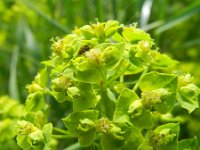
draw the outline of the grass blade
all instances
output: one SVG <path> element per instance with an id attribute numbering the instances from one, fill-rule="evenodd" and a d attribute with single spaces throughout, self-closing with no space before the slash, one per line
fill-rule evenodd
<path id="1" fill-rule="evenodd" d="M 9 84 L 9 94 L 11 98 L 15 99 L 19 99 L 19 96 L 17 82 L 17 64 L 18 58 L 19 48 L 17 47 L 13 50 L 12 54 L 10 67 L 10 71 Z"/>
<path id="2" fill-rule="evenodd" d="M 154 22 L 153 22 L 142 27 L 142 28 L 144 31 L 148 31 L 156 28 L 162 25 L 163 25 L 163 21 L 159 20 Z"/>
<path id="3" fill-rule="evenodd" d="M 193 6 L 195 7 L 190 8 L 177 17 L 173 18 L 172 20 L 167 23 L 166 23 L 162 26 L 156 29 L 155 32 L 157 34 L 159 34 L 174 27 L 175 26 L 189 19 L 193 16 L 200 13 L 200 4 L 196 5 Z"/>
<path id="4" fill-rule="evenodd" d="M 140 27 L 145 27 L 143 26 L 147 25 L 147 23 L 148 23 L 151 11 L 153 0 L 145 0 L 142 7 L 141 11 L 140 20 Z"/>
<path id="5" fill-rule="evenodd" d="M 65 150 L 80 150 L 81 148 L 81 147 L 79 143 L 76 143 L 64 149 Z"/>
<path id="6" fill-rule="evenodd" d="M 74 8 L 72 7 L 74 7 L 73 4 L 72 0 L 66 0 L 68 1 L 64 2 L 64 7 L 66 11 L 67 22 L 69 27 L 72 28 L 73 28 L 75 22 L 74 18 L 75 20 L 75 13 L 73 11 Z"/>
<path id="7" fill-rule="evenodd" d="M 25 0 L 20 0 L 21 3 L 25 5 L 30 9 L 40 16 L 54 26 L 62 31 L 66 33 L 69 33 L 70 30 L 57 22 L 57 21 L 54 20 L 38 9 L 31 3 L 29 1 Z"/>
<path id="8" fill-rule="evenodd" d="M 116 0 L 112 0 L 112 7 L 113 19 L 117 19 L 117 11 L 118 13 L 117 9 L 117 5 Z"/>
<path id="9" fill-rule="evenodd" d="M 97 16 L 99 21 L 103 21 L 104 20 L 103 16 L 104 18 L 103 13 L 103 5 L 102 0 L 97 0 L 96 3 Z"/>
<path id="10" fill-rule="evenodd" d="M 200 45 L 200 38 L 196 39 L 193 39 L 187 42 L 182 45 L 183 48 L 189 48 L 193 46 Z"/>

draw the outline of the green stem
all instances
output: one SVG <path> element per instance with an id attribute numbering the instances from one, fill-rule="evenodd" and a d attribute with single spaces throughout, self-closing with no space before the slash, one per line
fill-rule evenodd
<path id="1" fill-rule="evenodd" d="M 73 144 L 64 149 L 65 150 L 80 150 L 81 148 L 80 144 L 78 143 L 74 143 L 76 144 Z"/>
<path id="2" fill-rule="evenodd" d="M 103 66 L 101 67 L 97 67 L 98 71 L 99 69 L 99 73 L 100 73 L 103 80 L 103 84 L 104 82 L 103 87 L 106 88 L 107 84 L 106 71 L 107 70 L 101 68 L 105 68 Z"/>
<path id="3" fill-rule="evenodd" d="M 67 131 L 60 128 L 54 127 L 53 130 L 60 133 L 68 135 L 69 133 Z"/>
<path id="4" fill-rule="evenodd" d="M 97 11 L 97 16 L 99 21 L 103 21 L 103 7 L 102 0 L 98 0 L 96 1 L 97 7 L 96 5 L 97 9 L 96 8 Z"/>
<path id="5" fill-rule="evenodd" d="M 112 103 L 112 101 L 108 98 L 107 93 L 107 85 L 108 87 L 106 73 L 107 70 L 102 66 L 98 68 L 100 73 L 102 77 L 102 82 L 100 82 L 100 91 L 101 99 L 100 108 L 99 108 L 102 113 L 102 115 L 101 113 L 102 117 L 106 117 L 110 119 L 112 119 L 112 118 L 114 111 L 114 103 Z"/>
<path id="6" fill-rule="evenodd" d="M 122 74 L 120 77 L 120 82 L 124 82 L 124 76 Z"/>
<path id="7" fill-rule="evenodd" d="M 111 77 L 108 79 L 107 83 L 108 87 L 112 82 L 118 78 L 123 75 L 123 74 L 130 66 L 129 62 L 123 59 L 120 63 L 118 67 L 117 66 L 118 71 Z"/>
<path id="8" fill-rule="evenodd" d="M 135 91 L 138 89 L 139 85 L 140 82 L 143 77 L 148 71 L 148 66 L 143 72 L 137 82 L 133 88 L 134 92 Z"/>
<path id="9" fill-rule="evenodd" d="M 60 139 L 73 138 L 75 138 L 71 135 L 52 135 L 53 138 Z"/>
<path id="10" fill-rule="evenodd" d="M 107 89 L 102 89 L 101 92 L 101 109 L 104 113 L 105 117 L 106 117 L 111 120 L 112 120 L 112 119 L 114 112 L 115 106 L 114 102 L 109 99 L 107 95 Z"/>

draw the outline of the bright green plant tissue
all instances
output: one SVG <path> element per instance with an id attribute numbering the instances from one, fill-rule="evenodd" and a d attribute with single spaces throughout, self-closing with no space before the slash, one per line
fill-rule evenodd
<path id="1" fill-rule="evenodd" d="M 171 149 L 176 150 L 181 150 L 188 149 L 195 150 L 198 148 L 196 137 L 188 139 L 179 140 L 180 124 L 181 123 L 173 113 L 174 109 L 184 109 L 191 113 L 198 107 L 198 100 L 199 88 L 192 83 L 192 77 L 188 74 L 180 73 L 176 68 L 178 61 L 174 60 L 165 54 L 161 54 L 151 38 L 149 34 L 138 28 L 135 25 L 125 26 L 116 21 L 107 21 L 107 22 L 92 24 L 77 28 L 71 33 L 60 39 L 54 39 L 52 46 L 53 53 L 47 61 L 42 62 L 44 67 L 37 75 L 32 83 L 28 87 L 29 94 L 25 105 L 26 113 L 17 123 L 17 142 L 20 147 L 24 149 L 50 149 L 56 145 L 59 145 L 59 138 L 66 138 L 67 143 L 66 147 L 75 144 L 74 150 L 83 147 L 87 147 L 91 149 L 116 150 L 167 150 Z M 55 131 L 60 131 L 61 135 L 54 135 Z M 76 146 L 76 138 L 79 144 Z M 51 112 L 54 112 L 54 117 Z"/>

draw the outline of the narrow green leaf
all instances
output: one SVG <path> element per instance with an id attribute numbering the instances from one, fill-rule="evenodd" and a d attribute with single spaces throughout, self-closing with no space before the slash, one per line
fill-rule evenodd
<path id="1" fill-rule="evenodd" d="M 51 24 L 62 31 L 66 33 L 70 32 L 68 31 L 70 30 L 60 24 L 59 23 L 48 16 L 36 7 L 30 2 L 26 0 L 20 0 L 20 4 L 21 3 L 25 5 L 33 11 L 44 19 Z"/>
<path id="2" fill-rule="evenodd" d="M 190 39 L 190 40 L 185 42 L 182 46 L 184 48 L 188 48 L 186 49 L 193 47 L 193 46 L 197 46 L 200 45 L 200 38 L 196 38 L 194 39 Z"/>
<path id="3" fill-rule="evenodd" d="M 200 10 L 200 4 L 197 3 L 196 5 L 193 4 L 191 5 L 195 5 L 194 6 L 190 8 L 178 16 L 174 18 L 170 21 L 169 21 L 160 27 L 155 30 L 155 33 L 158 34 L 159 34 L 166 31 L 167 30 L 168 30 L 185 21 L 189 19 L 195 15 L 199 14 Z"/>
<path id="4" fill-rule="evenodd" d="M 162 25 L 163 23 L 163 21 L 159 20 L 154 22 L 153 22 L 146 25 L 141 28 L 145 31 L 149 31 Z"/>
<path id="5" fill-rule="evenodd" d="M 31 30 L 31 29 L 27 23 L 26 19 L 24 22 L 24 32 L 25 40 L 26 48 L 30 51 L 29 55 L 32 54 L 30 55 L 34 55 L 38 53 L 39 49 L 39 44 L 36 40 L 35 36 Z"/>
<path id="6" fill-rule="evenodd" d="M 147 25 L 150 17 L 150 15 L 151 13 L 153 0 L 145 0 L 143 4 L 141 9 L 140 22 L 140 26 L 142 27 L 146 25 L 146 23 Z"/>
<path id="7" fill-rule="evenodd" d="M 97 0 L 96 3 L 96 13 L 99 20 L 99 21 L 103 21 L 104 19 L 104 13 L 103 8 L 104 10 L 103 3 L 101 0 Z"/>
<path id="8" fill-rule="evenodd" d="M 10 69 L 9 85 L 9 93 L 11 97 L 11 98 L 15 99 L 19 99 L 18 87 L 17 82 L 17 66 L 19 49 L 17 48 L 16 47 L 13 51 L 11 60 Z"/>

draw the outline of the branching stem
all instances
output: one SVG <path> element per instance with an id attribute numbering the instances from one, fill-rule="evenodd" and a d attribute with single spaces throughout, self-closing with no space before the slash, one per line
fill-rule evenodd
<path id="1" fill-rule="evenodd" d="M 141 75 L 137 82 L 133 88 L 134 92 L 135 91 L 138 89 L 139 85 L 140 82 L 143 77 L 148 71 L 148 67 L 146 68 L 145 69 Z"/>

